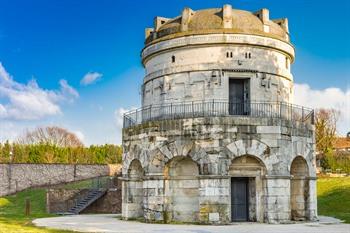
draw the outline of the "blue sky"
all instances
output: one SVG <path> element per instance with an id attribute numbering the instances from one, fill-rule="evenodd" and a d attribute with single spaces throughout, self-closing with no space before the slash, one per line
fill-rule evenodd
<path id="1" fill-rule="evenodd" d="M 0 95 L 0 140 L 13 139 L 26 129 L 44 125 L 53 124 L 65 127 L 79 134 L 87 144 L 120 143 L 121 138 L 119 113 L 124 109 L 140 106 L 139 86 L 142 82 L 143 70 L 140 60 L 140 54 L 143 44 L 145 27 L 151 27 L 155 16 L 176 17 L 185 6 L 195 9 L 219 7 L 226 3 L 232 4 L 234 8 L 253 11 L 263 8 L 270 9 L 270 18 L 288 17 L 291 38 L 296 50 L 296 61 L 292 67 L 298 95 L 295 101 L 311 107 L 339 107 L 342 112 L 339 129 L 340 135 L 350 130 L 349 102 L 350 94 L 350 32 L 349 21 L 350 1 L 338 0 L 331 1 L 301 0 L 280 1 L 256 0 L 214 1 L 207 0 L 185 1 L 181 0 L 165 1 L 67 0 L 33 0 L 29 1 L 17 0 L 0 0 L 0 75 L 10 77 L 15 92 Z M 47 101 L 52 105 L 28 104 L 24 101 L 29 99 L 33 90 L 41 96 L 40 100 Z M 97 77 L 96 81 L 89 85 L 84 85 L 83 79 L 88 74 L 87 79 Z M 11 110 L 12 114 L 4 113 L 6 107 Z M 25 92 L 22 99 L 15 97 Z M 1 115 L 1 106 L 3 106 L 3 115 Z"/>

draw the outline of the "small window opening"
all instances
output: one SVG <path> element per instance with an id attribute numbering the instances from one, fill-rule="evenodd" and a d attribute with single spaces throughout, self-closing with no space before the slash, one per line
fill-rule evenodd
<path id="1" fill-rule="evenodd" d="M 175 56 L 173 54 L 172 59 L 172 63 L 176 62 L 175 61 Z"/>
<path id="2" fill-rule="evenodd" d="M 251 53 L 248 54 L 249 59 L 251 59 Z"/>
<path id="3" fill-rule="evenodd" d="M 286 69 L 289 69 L 289 60 L 287 56 L 285 60 Z"/>
<path id="4" fill-rule="evenodd" d="M 229 52 L 227 52 L 226 55 L 227 58 L 229 58 Z"/>
<path id="5" fill-rule="evenodd" d="M 233 55 L 233 52 L 230 52 L 230 56 L 232 59 Z"/>
<path id="6" fill-rule="evenodd" d="M 161 20 L 161 24 L 164 24 L 166 22 L 163 20 Z"/>

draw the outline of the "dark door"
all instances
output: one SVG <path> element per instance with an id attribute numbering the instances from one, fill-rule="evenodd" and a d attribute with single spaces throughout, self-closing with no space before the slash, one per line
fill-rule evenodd
<path id="1" fill-rule="evenodd" d="M 244 79 L 230 79 L 229 82 L 229 113 L 232 115 L 243 115 L 244 111 L 245 94 L 245 90 Z"/>
<path id="2" fill-rule="evenodd" d="M 249 206 L 248 199 L 248 178 L 232 178 L 231 181 L 231 217 L 232 221 L 248 221 L 248 210 Z"/>

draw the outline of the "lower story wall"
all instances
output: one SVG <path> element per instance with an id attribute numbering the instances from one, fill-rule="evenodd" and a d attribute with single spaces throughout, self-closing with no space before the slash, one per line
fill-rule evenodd
<path id="1" fill-rule="evenodd" d="M 0 196 L 9 195 L 28 188 L 52 185 L 82 180 L 102 176 L 112 176 L 120 172 L 122 166 L 118 164 L 100 165 L 72 164 L 0 164 Z"/>
<path id="2" fill-rule="evenodd" d="M 128 219 L 140 218 L 144 217 L 145 221 L 154 222 L 198 222 L 206 224 L 227 224 L 231 222 L 232 210 L 232 191 L 231 176 L 221 177 L 209 177 L 201 176 L 196 180 L 199 185 L 194 193 L 194 180 L 186 180 L 170 188 L 169 185 L 172 181 L 167 180 L 163 177 L 159 177 L 137 182 L 125 179 L 123 182 L 123 206 L 122 214 L 123 218 Z M 250 177 L 249 180 L 249 217 L 248 221 L 252 221 L 274 223 L 290 222 L 293 211 L 292 205 L 294 197 L 293 196 L 294 191 L 291 185 L 291 181 L 290 177 L 265 177 L 261 179 L 258 177 Z M 303 205 L 305 220 L 317 220 L 317 202 L 315 192 L 316 179 L 305 179 L 304 182 L 309 187 L 300 189 L 306 197 L 305 202 L 300 201 Z M 182 191 L 191 197 L 191 202 L 187 203 L 189 199 L 180 195 Z M 191 216 L 187 215 L 187 207 L 194 213 Z M 183 215 L 185 219 L 176 217 L 177 214 Z M 173 188 L 177 188 L 176 192 Z"/>

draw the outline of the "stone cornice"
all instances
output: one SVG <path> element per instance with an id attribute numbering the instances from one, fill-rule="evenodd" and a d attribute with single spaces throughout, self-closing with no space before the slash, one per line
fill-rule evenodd
<path id="1" fill-rule="evenodd" d="M 261 36 L 256 35 L 234 34 L 209 34 L 205 35 L 193 35 L 181 37 L 163 41 L 153 44 L 146 46 L 142 51 L 142 59 L 143 65 L 147 58 L 156 53 L 163 52 L 161 51 L 187 46 L 194 46 L 220 44 L 248 45 L 255 46 L 264 47 L 278 50 L 286 54 L 290 57 L 292 62 L 294 61 L 294 54 L 295 56 L 294 48 L 291 44 L 277 39 Z"/>

